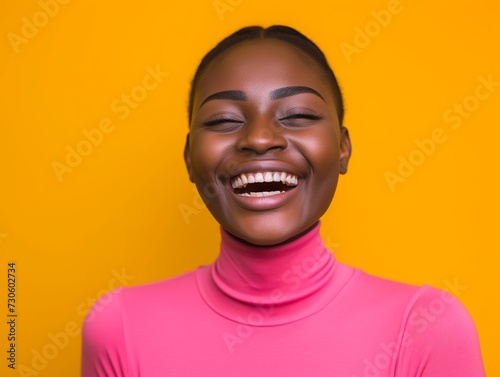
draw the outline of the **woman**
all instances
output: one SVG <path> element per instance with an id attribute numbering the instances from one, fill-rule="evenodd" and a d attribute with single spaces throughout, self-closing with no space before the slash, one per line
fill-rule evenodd
<path id="1" fill-rule="evenodd" d="M 320 49 L 299 32 L 284 26 L 254 27 L 244 28 L 226 38 L 204 57 L 193 80 L 189 103 L 190 127 L 185 149 L 185 160 L 189 175 L 212 214 L 221 226 L 220 255 L 213 264 L 174 278 L 148 285 L 123 289 L 103 298 L 102 310 L 90 312 L 83 331 L 83 376 L 347 376 L 442 376 L 485 376 L 475 327 L 465 309 L 452 295 L 428 286 L 416 287 L 375 277 L 336 261 L 319 236 L 319 220 L 332 201 L 339 175 L 347 171 L 351 145 L 347 129 L 342 126 L 343 112 L 342 95 L 333 73 Z"/>

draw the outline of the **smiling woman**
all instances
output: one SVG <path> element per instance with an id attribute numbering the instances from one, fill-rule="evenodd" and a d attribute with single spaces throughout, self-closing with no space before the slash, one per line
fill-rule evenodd
<path id="1" fill-rule="evenodd" d="M 463 306 L 449 293 L 427 286 L 418 287 L 379 278 L 338 262 L 319 236 L 320 219 L 332 202 L 340 174 L 346 173 L 351 150 L 349 134 L 343 124 L 342 96 L 333 73 L 319 47 L 295 30 L 281 25 L 265 29 L 258 27 L 245 28 L 229 36 L 204 57 L 194 77 L 189 103 L 189 130 L 184 155 L 189 175 L 212 214 L 222 227 L 220 255 L 213 264 L 168 280 L 111 293 L 106 306 L 90 312 L 83 331 L 83 376 L 284 376 L 454 376 L 485 376 L 475 327 Z"/>
<path id="2" fill-rule="evenodd" d="M 245 28 L 213 50 L 220 54 L 209 53 L 202 62 L 193 82 L 190 101 L 190 132 L 185 155 L 189 173 L 211 212 L 226 231 L 256 245 L 274 245 L 288 240 L 313 226 L 330 205 L 340 173 L 345 173 L 350 153 L 350 143 L 347 130 L 340 126 L 343 114 L 342 98 L 336 80 L 323 55 L 312 43 L 285 28 L 272 27 L 264 31 L 258 28 Z M 236 179 L 243 181 L 237 191 L 229 184 Z M 247 174 L 254 182 L 242 187 Z M 206 194 L 206 187 L 213 188 L 210 199 Z M 278 184 L 263 184 L 276 180 Z M 291 184 L 286 185 L 287 175 Z M 285 183 L 280 185 L 282 175 Z M 294 45 L 293 40 L 302 41 Z"/>

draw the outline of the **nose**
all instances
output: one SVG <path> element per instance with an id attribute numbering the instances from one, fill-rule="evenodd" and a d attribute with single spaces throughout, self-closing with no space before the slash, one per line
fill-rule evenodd
<path id="1" fill-rule="evenodd" d="M 252 122 L 248 122 L 242 127 L 240 137 L 236 146 L 237 150 L 241 152 L 250 151 L 259 154 L 264 154 L 271 150 L 285 149 L 287 145 L 287 141 L 282 132 L 279 126 L 274 124 L 272 120 L 264 120 L 256 120 Z"/>

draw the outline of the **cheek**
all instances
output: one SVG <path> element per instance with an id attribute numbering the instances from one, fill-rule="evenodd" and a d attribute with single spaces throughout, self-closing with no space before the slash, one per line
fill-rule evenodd
<path id="1" fill-rule="evenodd" d="M 340 154 L 338 137 L 333 128 L 316 130 L 314 137 L 302 138 L 300 147 L 304 157 L 309 161 L 311 170 L 308 182 L 308 192 L 313 194 L 309 203 L 305 204 L 308 208 L 304 211 L 309 211 L 318 217 L 322 216 L 329 206 L 333 198 L 337 186 L 340 169 Z"/>
<path id="2" fill-rule="evenodd" d="M 205 134 L 201 135 L 193 135 L 190 148 L 192 165 L 196 181 L 200 183 L 208 183 L 214 179 L 216 170 L 217 170 L 221 163 L 223 156 L 227 154 L 230 143 L 219 136 L 215 134 Z"/>
<path id="3" fill-rule="evenodd" d="M 336 176 L 339 172 L 339 164 L 340 160 L 339 147 L 335 142 L 335 140 L 330 139 L 330 141 L 324 140 L 318 141 L 314 148 L 314 159 L 317 170 L 329 175 Z"/>
<path id="4" fill-rule="evenodd" d="M 332 178 L 336 181 L 339 173 L 340 153 L 340 149 L 338 140 L 338 136 L 332 127 L 316 129 L 314 134 L 307 135 L 297 138 L 296 142 L 303 155 L 310 162 L 313 178 L 331 181 Z"/>

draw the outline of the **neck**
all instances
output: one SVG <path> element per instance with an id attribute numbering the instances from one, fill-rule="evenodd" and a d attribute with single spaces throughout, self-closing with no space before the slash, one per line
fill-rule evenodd
<path id="1" fill-rule="evenodd" d="M 334 262 L 333 255 L 326 249 L 322 240 L 319 235 L 319 225 L 292 241 L 274 246 L 261 247 L 243 243 L 233 237 L 223 230 L 220 255 L 215 264 L 214 277 L 219 287 L 227 294 L 252 304 L 269 303 L 277 299 L 271 300 L 271 296 L 279 289 L 281 296 L 278 300 L 279 304 L 296 299 L 296 295 L 306 293 L 297 288 L 307 280 L 309 288 L 313 288 L 311 283 L 324 281 L 324 273 L 329 273 Z"/>
<path id="2" fill-rule="evenodd" d="M 291 322 L 315 313 L 329 303 L 336 294 L 337 285 L 332 284 L 337 268 L 334 256 L 325 246 L 320 236 L 318 223 L 305 233 L 290 241 L 279 245 L 263 247 L 249 244 L 234 237 L 225 231 L 221 231 L 221 248 L 219 257 L 208 269 L 199 271 L 199 287 L 202 295 L 210 306 L 224 316 L 242 323 L 266 326 Z M 254 323 L 256 317 L 262 319 L 258 324 Z"/>

